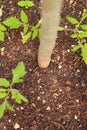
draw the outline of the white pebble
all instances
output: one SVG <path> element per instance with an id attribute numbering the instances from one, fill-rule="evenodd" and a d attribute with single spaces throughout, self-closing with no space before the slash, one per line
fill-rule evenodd
<path id="1" fill-rule="evenodd" d="M 20 126 L 17 122 L 16 124 L 15 122 L 14 129 L 16 129 L 20 128 Z"/>
<path id="2" fill-rule="evenodd" d="M 49 106 L 45 109 L 48 111 L 52 110 L 51 109 Z"/>
<path id="3" fill-rule="evenodd" d="M 77 121 L 78 118 L 76 114 L 74 117 L 74 119 L 76 119 Z"/>
<path id="4" fill-rule="evenodd" d="M 60 69 L 63 67 L 60 65 L 57 67 Z"/>

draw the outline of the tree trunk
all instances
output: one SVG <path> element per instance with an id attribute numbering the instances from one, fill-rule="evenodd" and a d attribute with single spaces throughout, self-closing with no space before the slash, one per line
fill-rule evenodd
<path id="1" fill-rule="evenodd" d="M 40 44 L 38 52 L 38 63 L 39 67 L 43 68 L 47 68 L 48 67 L 50 63 L 51 57 L 52 52 L 55 45 L 56 38 L 57 34 L 57 28 L 60 21 L 60 16 L 62 5 L 63 0 L 43 0 L 42 13 L 42 22 L 40 32 Z"/>

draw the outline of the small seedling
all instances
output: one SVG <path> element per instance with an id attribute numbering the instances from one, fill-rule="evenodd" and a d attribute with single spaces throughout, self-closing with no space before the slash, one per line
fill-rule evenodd
<path id="1" fill-rule="evenodd" d="M 35 4 L 30 0 L 22 0 L 18 2 L 18 6 L 27 8 L 35 6 Z"/>
<path id="2" fill-rule="evenodd" d="M 12 107 L 8 101 L 9 98 L 13 99 L 13 101 L 14 99 L 16 103 L 20 104 L 23 102 L 21 101 L 28 103 L 28 99 L 23 96 L 18 90 L 13 88 L 13 85 L 19 83 L 23 82 L 23 78 L 27 72 L 25 71 L 25 67 L 23 62 L 19 62 L 15 68 L 16 69 L 12 69 L 12 73 L 13 75 L 11 83 L 10 81 L 9 81 L 5 78 L 0 78 L 0 100 L 1 98 L 3 102 L 2 103 L 0 106 L 0 118 L 2 118 L 6 109 L 9 109 L 10 111 L 14 111 L 13 107 Z"/>
<path id="3" fill-rule="evenodd" d="M 6 19 L 0 24 L 0 41 L 4 41 L 4 36 L 7 30 L 8 27 L 10 30 L 13 29 L 17 29 L 21 27 L 23 28 L 22 39 L 22 43 L 25 43 L 31 36 L 32 40 L 39 36 L 39 29 L 41 24 L 41 20 L 35 25 L 33 26 L 29 25 L 28 18 L 27 14 L 22 10 L 21 11 L 20 16 L 20 20 L 15 17 L 13 17 L 13 16 Z"/>
<path id="4" fill-rule="evenodd" d="M 79 21 L 75 18 L 68 16 L 66 18 L 68 21 L 69 22 L 76 27 L 74 29 L 72 28 L 70 29 L 62 27 L 58 27 L 58 31 L 69 31 L 73 33 L 69 36 L 74 39 L 76 38 L 77 39 L 77 43 L 72 50 L 74 52 L 78 51 L 78 49 L 81 49 L 81 54 L 82 58 L 86 65 L 87 65 L 87 44 L 86 40 L 87 36 L 87 24 L 82 23 L 84 22 L 84 21 L 87 17 L 87 9 L 83 14 L 81 20 Z"/>

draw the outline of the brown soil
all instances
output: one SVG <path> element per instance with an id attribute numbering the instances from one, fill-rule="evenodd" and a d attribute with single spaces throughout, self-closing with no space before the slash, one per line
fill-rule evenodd
<path id="1" fill-rule="evenodd" d="M 57 40 L 57 44 L 52 55 L 52 60 L 50 66 L 46 69 L 40 69 L 37 64 L 37 54 L 39 41 L 37 37 L 34 41 L 30 40 L 24 44 L 22 44 L 21 39 L 21 33 L 22 28 L 18 30 L 14 30 L 10 32 L 8 37 L 6 37 L 4 42 L 0 44 L 0 47 L 5 47 L 5 51 L 0 53 L 0 77 L 4 77 L 10 80 L 12 76 L 11 69 L 15 67 L 19 61 L 23 61 L 26 67 L 27 72 L 28 72 L 24 79 L 23 83 L 15 85 L 14 88 L 18 89 L 25 96 L 30 100 L 28 104 L 23 103 L 19 105 L 13 102 L 15 101 L 9 101 L 15 110 L 15 112 L 6 111 L 3 118 L 0 121 L 0 130 L 16 130 L 15 126 L 18 125 L 18 130 L 87 130 L 87 67 L 81 59 L 79 53 L 75 54 L 71 52 L 71 47 L 76 44 L 76 40 L 72 40 L 69 35 L 63 32 L 59 32 Z M 61 23 L 62 27 L 66 25 L 70 27 L 72 26 L 66 21 L 66 15 L 75 17 L 79 20 L 83 12 L 83 9 L 87 8 L 87 4 L 86 0 L 67 0 L 64 4 L 63 10 L 61 16 L 62 16 Z M 3 15 L 0 19 L 2 21 L 10 16 L 17 16 L 19 19 L 19 15 L 22 8 L 18 7 L 17 4 L 18 0 L 1 0 L 0 2 L 3 6 Z M 40 17 L 40 6 L 39 0 L 33 0 L 36 6 L 28 10 L 24 9 L 29 16 L 29 22 L 33 25 L 39 21 Z"/>

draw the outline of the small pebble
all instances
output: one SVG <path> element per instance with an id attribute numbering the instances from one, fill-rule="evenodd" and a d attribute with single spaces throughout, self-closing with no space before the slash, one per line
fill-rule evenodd
<path id="1" fill-rule="evenodd" d="M 68 79 L 66 82 L 67 85 L 71 85 L 71 83 Z"/>
<path id="2" fill-rule="evenodd" d="M 59 94 L 57 93 L 53 93 L 53 97 L 55 98 L 59 96 Z"/>
<path id="3" fill-rule="evenodd" d="M 38 96 L 37 99 L 38 100 L 42 99 Z"/>
<path id="4" fill-rule="evenodd" d="M 76 119 L 77 121 L 78 118 L 76 114 L 74 117 L 74 119 Z"/>
<path id="5" fill-rule="evenodd" d="M 36 106 L 35 103 L 32 103 L 32 105 L 35 109 Z"/>
<path id="6" fill-rule="evenodd" d="M 67 52 L 70 52 L 70 49 L 68 49 Z"/>
<path id="7" fill-rule="evenodd" d="M 7 129 L 5 125 L 4 128 L 6 130 Z"/>
<path id="8" fill-rule="evenodd" d="M 80 71 L 78 68 L 77 72 L 79 73 Z"/>
<path id="9" fill-rule="evenodd" d="M 21 107 L 19 108 L 22 110 L 25 108 Z"/>
<path id="10" fill-rule="evenodd" d="M 45 109 L 48 111 L 52 110 L 51 109 L 49 106 Z"/>
<path id="11" fill-rule="evenodd" d="M 62 92 L 62 89 L 59 89 L 60 92 Z"/>
<path id="12" fill-rule="evenodd" d="M 17 122 L 16 124 L 15 122 L 14 129 L 16 129 L 20 128 L 20 126 Z"/>
<path id="13" fill-rule="evenodd" d="M 46 102 L 46 100 L 43 99 L 42 102 L 44 105 Z"/>
<path id="14" fill-rule="evenodd" d="M 76 102 L 79 103 L 79 100 L 77 98 Z"/>
<path id="15" fill-rule="evenodd" d="M 63 67 L 60 65 L 57 67 L 60 69 Z"/>
<path id="16" fill-rule="evenodd" d="M 62 105 L 60 104 L 59 103 L 58 108 L 62 108 Z"/>
<path id="17" fill-rule="evenodd" d="M 8 122 L 10 123 L 11 121 L 9 118 Z"/>

